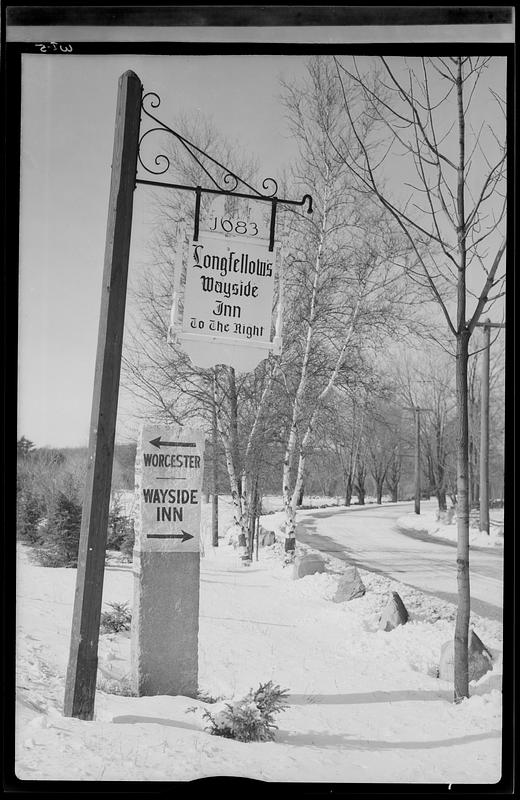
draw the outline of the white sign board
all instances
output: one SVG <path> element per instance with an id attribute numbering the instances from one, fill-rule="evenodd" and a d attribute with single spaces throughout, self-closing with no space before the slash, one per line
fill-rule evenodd
<path id="1" fill-rule="evenodd" d="M 217 363 L 228 363 L 239 368 L 252 368 L 274 348 L 271 339 L 271 326 L 276 265 L 276 251 L 270 252 L 267 240 L 259 240 L 248 237 L 231 236 L 203 231 L 197 241 L 190 242 L 184 292 L 182 323 L 178 336 L 193 361 L 201 366 L 210 366 Z"/>
<path id="2" fill-rule="evenodd" d="M 136 550 L 198 552 L 200 548 L 200 525 L 201 495 L 203 471 L 204 435 L 201 431 L 190 430 L 180 426 L 160 425 L 146 425 L 142 428 L 136 463 L 136 490 L 138 494 L 138 515 L 136 535 Z"/>

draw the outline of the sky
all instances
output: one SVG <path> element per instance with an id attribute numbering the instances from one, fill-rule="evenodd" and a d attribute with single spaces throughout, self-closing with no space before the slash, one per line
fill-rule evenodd
<path id="1" fill-rule="evenodd" d="M 103 264 L 118 79 L 128 68 L 137 73 L 146 91 L 156 91 L 161 98 L 159 118 L 173 126 L 176 115 L 200 112 L 210 117 L 223 135 L 239 142 L 246 152 L 259 159 L 262 177 L 279 176 L 294 150 L 278 100 L 280 72 L 289 78 L 303 68 L 304 59 L 265 57 L 78 56 L 48 59 L 33 54 L 23 58 L 21 227 L 20 236 L 19 360 L 19 432 L 39 445 L 66 446 L 87 444 L 88 437 Z M 150 221 L 148 204 L 151 190 L 141 186 L 135 192 L 131 259 L 129 277 L 130 283 L 146 260 Z"/>
<path id="2" fill-rule="evenodd" d="M 303 74 L 306 58 L 297 56 L 204 56 L 66 55 L 49 57 L 31 52 L 22 58 L 21 184 L 19 304 L 18 435 L 24 435 L 38 446 L 85 446 L 88 442 L 103 264 L 118 79 L 128 68 L 137 73 L 146 91 L 154 91 L 162 98 L 158 118 L 175 127 L 176 116 L 200 112 L 211 118 L 223 136 L 237 142 L 244 151 L 258 160 L 260 177 L 280 177 L 295 152 L 280 100 L 280 76 L 290 80 Z M 129 276 L 130 286 L 145 266 L 151 230 L 149 190 L 140 185 L 134 195 L 134 214 Z M 119 426 L 118 439 L 127 440 L 129 427 Z M 120 401 L 121 423 L 125 404 L 123 392 Z"/>

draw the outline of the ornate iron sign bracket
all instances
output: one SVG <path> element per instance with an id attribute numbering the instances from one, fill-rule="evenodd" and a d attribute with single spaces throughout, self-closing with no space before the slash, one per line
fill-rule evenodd
<path id="1" fill-rule="evenodd" d="M 147 173 L 154 175 L 165 175 L 171 167 L 170 157 L 164 153 L 157 154 L 153 160 L 154 168 L 146 164 L 143 158 L 143 141 L 152 133 L 167 133 L 173 136 L 199 166 L 213 185 L 213 187 L 193 186 L 174 183 L 136 178 L 136 184 L 141 184 L 194 192 L 195 194 L 194 227 L 193 241 L 198 241 L 201 200 L 202 194 L 222 195 L 271 203 L 271 212 L 269 238 L 269 251 L 274 250 L 277 204 L 300 206 L 307 204 L 307 213 L 312 213 L 312 197 L 306 193 L 300 201 L 277 197 L 278 185 L 274 178 L 263 179 L 262 187 L 266 193 L 260 192 L 210 155 L 157 118 L 146 106 L 147 101 L 151 109 L 156 109 L 161 103 L 159 96 L 152 91 L 142 95 L 141 110 L 155 125 L 141 134 L 139 141 L 138 162 Z M 219 180 L 210 170 L 215 172 L 217 167 L 220 174 Z M 237 191 L 238 187 L 243 187 L 251 192 Z M 267 192 L 271 185 L 273 191 Z"/>

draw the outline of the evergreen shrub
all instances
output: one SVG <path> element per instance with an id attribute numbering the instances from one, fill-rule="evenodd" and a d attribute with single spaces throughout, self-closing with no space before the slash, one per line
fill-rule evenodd
<path id="1" fill-rule="evenodd" d="M 213 714 L 205 710 L 202 717 L 210 722 L 205 728 L 211 734 L 233 739 L 244 742 L 257 741 L 272 741 L 275 736 L 274 732 L 278 727 L 274 721 L 274 716 L 289 707 L 285 701 L 289 690 L 284 690 L 270 681 L 264 685 L 260 684 L 256 691 L 250 690 L 246 696 L 240 700 L 225 704 L 224 709 Z"/>
<path id="2" fill-rule="evenodd" d="M 35 492 L 31 491 L 30 487 L 19 488 L 17 495 L 16 532 L 18 540 L 30 545 L 37 543 L 40 538 L 40 523 L 45 519 L 46 509 L 44 498 Z"/>
<path id="3" fill-rule="evenodd" d="M 41 529 L 41 534 L 32 552 L 32 556 L 41 566 L 50 567 L 77 567 L 82 510 L 82 505 L 78 500 L 62 491 L 59 491 L 54 499 L 50 513 L 45 523 Z"/>
<path id="4" fill-rule="evenodd" d="M 100 633 L 118 633 L 122 631 L 126 631 L 130 629 L 132 616 L 127 603 L 112 602 L 107 604 L 111 610 L 102 612 L 100 623 Z"/>
<path id="5" fill-rule="evenodd" d="M 132 518 L 128 517 L 121 513 L 117 504 L 110 513 L 109 518 L 107 538 L 107 549 L 119 551 L 123 554 L 126 560 L 132 560 L 135 535 L 134 530 L 134 522 Z"/>

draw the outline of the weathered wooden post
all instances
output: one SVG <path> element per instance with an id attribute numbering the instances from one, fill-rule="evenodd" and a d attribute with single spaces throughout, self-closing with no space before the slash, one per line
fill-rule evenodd
<path id="1" fill-rule="evenodd" d="M 101 304 L 91 418 L 87 470 L 79 548 L 76 589 L 73 613 L 70 649 L 64 700 L 64 715 L 89 720 L 93 719 L 98 655 L 98 646 L 115 434 L 121 359 L 134 193 L 138 150 L 142 85 L 136 74 L 129 70 L 120 77 L 118 92 Z"/>

